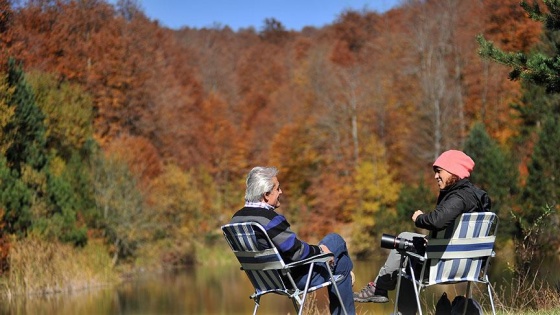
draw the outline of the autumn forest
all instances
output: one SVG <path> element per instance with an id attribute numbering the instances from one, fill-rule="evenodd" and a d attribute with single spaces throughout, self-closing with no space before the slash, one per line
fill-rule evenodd
<path id="1" fill-rule="evenodd" d="M 274 17 L 264 20 L 261 27 L 234 31 L 223 25 L 200 29 L 168 29 L 147 17 L 136 0 L 121 0 L 114 6 L 103 0 L 0 0 L 0 254 L 2 273 L 10 273 L 10 252 L 27 238 L 66 245 L 78 249 L 102 243 L 113 265 L 133 265 L 148 255 L 160 265 L 180 266 L 197 262 L 197 249 L 222 242 L 219 229 L 243 203 L 245 174 L 255 165 L 277 165 L 284 195 L 281 210 L 289 217 L 294 229 L 310 240 L 318 240 L 324 233 L 336 230 L 348 237 L 356 257 L 368 257 L 381 233 L 393 233 L 412 228 L 409 217 L 415 209 L 431 210 L 437 194 L 430 163 L 446 149 L 463 149 L 477 162 L 471 181 L 487 190 L 499 215 L 502 241 L 521 239 L 543 216 L 557 217 L 559 188 L 558 123 L 548 130 L 544 119 L 559 109 L 552 96 L 545 97 L 546 90 L 512 78 L 509 67 L 481 56 L 481 37 L 505 51 L 524 52 L 547 49 L 542 23 L 531 18 L 517 0 L 409 0 L 382 15 L 372 11 L 344 11 L 328 26 L 289 31 Z M 552 223 L 540 235 L 552 251 L 559 249 L 557 233 L 545 233 L 558 227 L 558 220 L 545 220 Z"/>

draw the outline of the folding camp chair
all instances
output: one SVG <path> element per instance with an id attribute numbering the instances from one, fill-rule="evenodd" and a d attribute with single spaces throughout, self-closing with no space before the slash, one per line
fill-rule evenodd
<path id="1" fill-rule="evenodd" d="M 415 253 L 401 251 L 401 266 L 398 276 L 394 313 L 397 314 L 399 294 L 402 276 L 408 278 L 413 284 L 418 312 L 422 315 L 420 296 L 421 291 L 429 286 L 441 284 L 451 284 L 467 282 L 466 298 L 472 298 L 471 283 L 476 282 L 486 284 L 493 314 L 496 315 L 489 279 L 487 273 L 491 258 L 495 256 L 493 249 L 495 241 L 498 222 L 496 214 L 489 212 L 463 213 L 453 225 L 444 230 L 440 231 L 433 237 L 428 239 L 425 255 L 421 256 Z M 464 303 L 463 315 L 466 313 L 468 303 Z M 417 279 L 415 273 L 420 268 L 419 276 Z"/>
<path id="2" fill-rule="evenodd" d="M 333 275 L 331 269 L 327 266 L 331 280 L 318 285 L 310 287 L 311 274 L 314 266 L 319 263 L 326 264 L 333 256 L 332 252 L 314 256 L 304 260 L 286 264 L 263 227 L 255 222 L 229 224 L 222 226 L 223 234 L 241 265 L 241 269 L 245 271 L 253 286 L 255 291 L 250 297 L 255 303 L 253 314 L 257 313 L 261 296 L 270 293 L 284 295 L 290 298 L 298 314 L 302 313 L 307 293 L 320 289 L 329 285 L 333 285 L 345 313 L 346 313 L 336 282 L 342 280 L 343 275 Z M 308 278 L 304 289 L 299 289 L 296 285 L 292 275 L 292 269 L 299 266 L 308 266 Z"/>

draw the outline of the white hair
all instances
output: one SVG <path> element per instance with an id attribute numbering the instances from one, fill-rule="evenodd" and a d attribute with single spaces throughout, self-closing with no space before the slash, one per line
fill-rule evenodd
<path id="1" fill-rule="evenodd" d="M 257 166 L 252 169 L 248 174 L 246 182 L 246 187 L 245 200 L 251 202 L 257 202 L 261 201 L 264 194 L 268 192 L 271 192 L 274 187 L 274 183 L 273 178 L 277 176 L 279 170 L 275 167 L 265 167 Z"/>

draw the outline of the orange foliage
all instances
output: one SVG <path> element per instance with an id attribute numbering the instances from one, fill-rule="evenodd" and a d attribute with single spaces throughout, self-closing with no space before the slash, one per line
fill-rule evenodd
<path id="1" fill-rule="evenodd" d="M 540 22 L 531 20 L 528 15 L 520 5 L 520 0 L 505 0 L 495 1 L 489 0 L 484 2 L 483 12 L 487 12 L 487 15 L 483 32 L 487 39 L 494 41 L 500 48 L 506 51 L 528 51 L 537 41 L 542 30 L 542 25 Z"/>
<path id="2" fill-rule="evenodd" d="M 12 55 L 23 61 L 27 70 L 35 69 L 54 74 L 59 80 L 77 83 L 94 97 L 95 137 L 109 153 L 121 156 L 141 179 L 144 188 L 149 187 L 150 179 L 161 175 L 161 164 L 176 164 L 182 171 L 191 170 L 196 176 L 208 173 L 212 184 L 242 190 L 237 184 L 251 165 L 273 163 L 279 166 L 288 181 L 283 184 L 295 191 L 288 209 L 308 211 L 300 225 L 310 233 L 318 233 L 335 222 L 345 222 L 352 205 L 352 173 L 370 136 L 374 135 L 386 149 L 387 159 L 400 181 L 413 180 L 416 169 L 423 169 L 433 158 L 433 146 L 418 140 L 433 130 L 418 128 L 423 122 L 419 109 L 429 107 L 426 89 L 420 79 L 426 70 L 420 63 L 422 49 L 429 47 L 441 52 L 442 59 L 432 61 L 440 67 L 439 79 L 449 84 L 442 97 L 453 111 L 447 117 L 461 116 L 466 130 L 456 133 L 444 133 L 442 143 L 449 146 L 461 143 L 472 122 L 483 120 L 490 133 L 504 143 L 514 132 L 509 105 L 517 96 L 518 84 L 505 80 L 507 68 L 480 60 L 475 36 L 482 33 L 506 50 L 527 50 L 536 41 L 540 32 L 539 25 L 526 17 L 516 0 L 413 1 L 387 13 L 345 11 L 333 24 L 320 29 L 308 28 L 301 32 L 288 32 L 272 19 L 261 35 L 252 30 L 234 32 L 229 28 L 169 30 L 150 20 L 140 11 L 131 10 L 125 15 L 107 2 L 98 0 L 68 1 L 34 0 L 14 10 L 7 0 L 0 0 L 0 59 Z M 445 29 L 432 21 L 436 17 L 447 23 Z M 421 21 L 427 33 L 418 32 Z"/>
<path id="3" fill-rule="evenodd" d="M 140 181 L 140 188 L 145 192 L 147 192 L 151 185 L 151 181 L 159 176 L 162 172 L 162 164 L 156 148 L 146 138 L 123 135 L 111 142 L 106 149 L 107 154 L 118 158 L 122 161 L 126 162 L 131 172 L 137 176 Z"/>
<path id="4" fill-rule="evenodd" d="M 198 132 L 200 136 L 200 148 L 201 154 L 206 158 L 202 162 L 210 173 L 222 184 L 244 175 L 244 172 L 247 167 L 243 154 L 247 150 L 242 136 L 239 132 L 237 127 L 233 125 L 228 112 L 227 104 L 215 94 L 210 94 L 206 100 L 202 103 L 201 114 L 201 124 Z"/>
<path id="5" fill-rule="evenodd" d="M 308 191 L 310 202 L 310 208 L 308 212 L 304 213 L 302 223 L 299 231 L 305 237 L 315 236 L 319 238 L 331 232 L 336 231 L 342 222 L 346 222 L 349 219 L 344 217 L 344 213 L 347 209 L 356 206 L 352 197 L 353 188 L 350 176 L 345 176 L 326 170 L 324 170 L 311 179 L 312 184 Z"/>
<path id="6" fill-rule="evenodd" d="M 334 26 L 334 35 L 337 39 L 345 42 L 347 46 L 347 49 L 353 53 L 359 53 L 366 45 L 370 37 L 380 31 L 377 27 L 376 23 L 377 21 L 377 14 L 374 13 L 362 14 L 356 11 L 348 10 L 350 11 L 343 12 Z"/>
<path id="7" fill-rule="evenodd" d="M 504 66 L 488 62 L 479 58 L 477 54 L 472 54 L 469 58 L 470 67 L 466 68 L 465 79 L 468 88 L 467 93 L 468 98 L 466 112 L 473 121 L 477 119 L 484 121 L 489 132 L 493 136 L 501 143 L 505 143 L 514 133 L 515 123 L 512 119 L 512 111 L 510 106 L 519 96 L 519 82 L 506 80 L 509 69 Z M 530 19 L 517 0 L 502 0 L 500 1 L 485 1 L 473 11 L 471 17 L 482 16 L 481 27 L 473 31 L 474 35 L 483 34 L 486 38 L 495 42 L 500 48 L 510 51 L 529 51 L 538 40 L 541 33 L 541 24 Z"/>
<path id="8" fill-rule="evenodd" d="M 351 66 L 355 61 L 355 57 L 353 56 L 349 47 L 345 42 L 339 40 L 335 43 L 330 60 L 334 63 L 343 66 Z"/>

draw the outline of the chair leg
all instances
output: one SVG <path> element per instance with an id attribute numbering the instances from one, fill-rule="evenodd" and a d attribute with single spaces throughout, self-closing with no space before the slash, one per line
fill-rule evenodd
<path id="1" fill-rule="evenodd" d="M 401 255 L 399 267 L 397 282 L 396 289 L 396 295 L 394 305 L 394 309 L 393 314 L 398 314 L 398 303 L 400 291 L 401 282 L 403 270 L 402 269 L 405 265 L 406 261 L 406 257 L 403 255 Z"/>
<path id="2" fill-rule="evenodd" d="M 313 271 L 314 263 L 311 263 L 309 269 L 308 275 L 305 286 L 303 296 L 301 302 L 301 304 L 299 308 L 298 315 L 300 315 L 302 314 L 306 298 L 308 289 L 311 281 L 312 271 Z"/>
<path id="3" fill-rule="evenodd" d="M 256 315 L 259 305 L 260 299 L 260 297 L 255 297 L 254 299 L 255 305 L 253 313 L 253 315 Z"/>
<path id="4" fill-rule="evenodd" d="M 417 311 L 419 315 L 422 315 L 422 306 L 420 300 L 420 292 L 422 289 L 422 287 L 420 283 L 417 288 L 416 282 L 417 284 L 414 273 L 414 269 L 412 266 L 412 264 L 409 264 L 409 268 L 412 280 L 412 284 L 414 289 L 417 306 Z"/>
<path id="5" fill-rule="evenodd" d="M 348 314 L 341 296 L 339 291 L 338 286 L 335 280 L 331 270 L 327 263 L 325 263 L 330 276 L 330 279 L 332 283 L 331 285 L 334 286 L 335 290 L 343 311 L 345 315 L 349 315 Z"/>
<path id="6" fill-rule="evenodd" d="M 472 297 L 472 292 L 471 283 L 472 282 L 468 281 L 465 295 L 465 302 L 463 306 L 462 314 L 465 315 L 466 315 L 469 302 L 469 301 Z"/>
<path id="7" fill-rule="evenodd" d="M 490 301 L 492 309 L 492 314 L 495 315 L 496 315 L 495 305 L 494 304 L 492 292 L 491 293 L 492 289 L 490 283 L 487 276 L 486 277 L 486 282 L 488 293 L 488 294 Z"/>
<path id="8" fill-rule="evenodd" d="M 302 307 L 301 303 L 300 305 L 298 299 L 295 297 L 293 297 L 292 300 L 293 305 L 295 309 L 295 312 L 299 314 L 300 311 L 300 307 L 301 309 Z"/>

